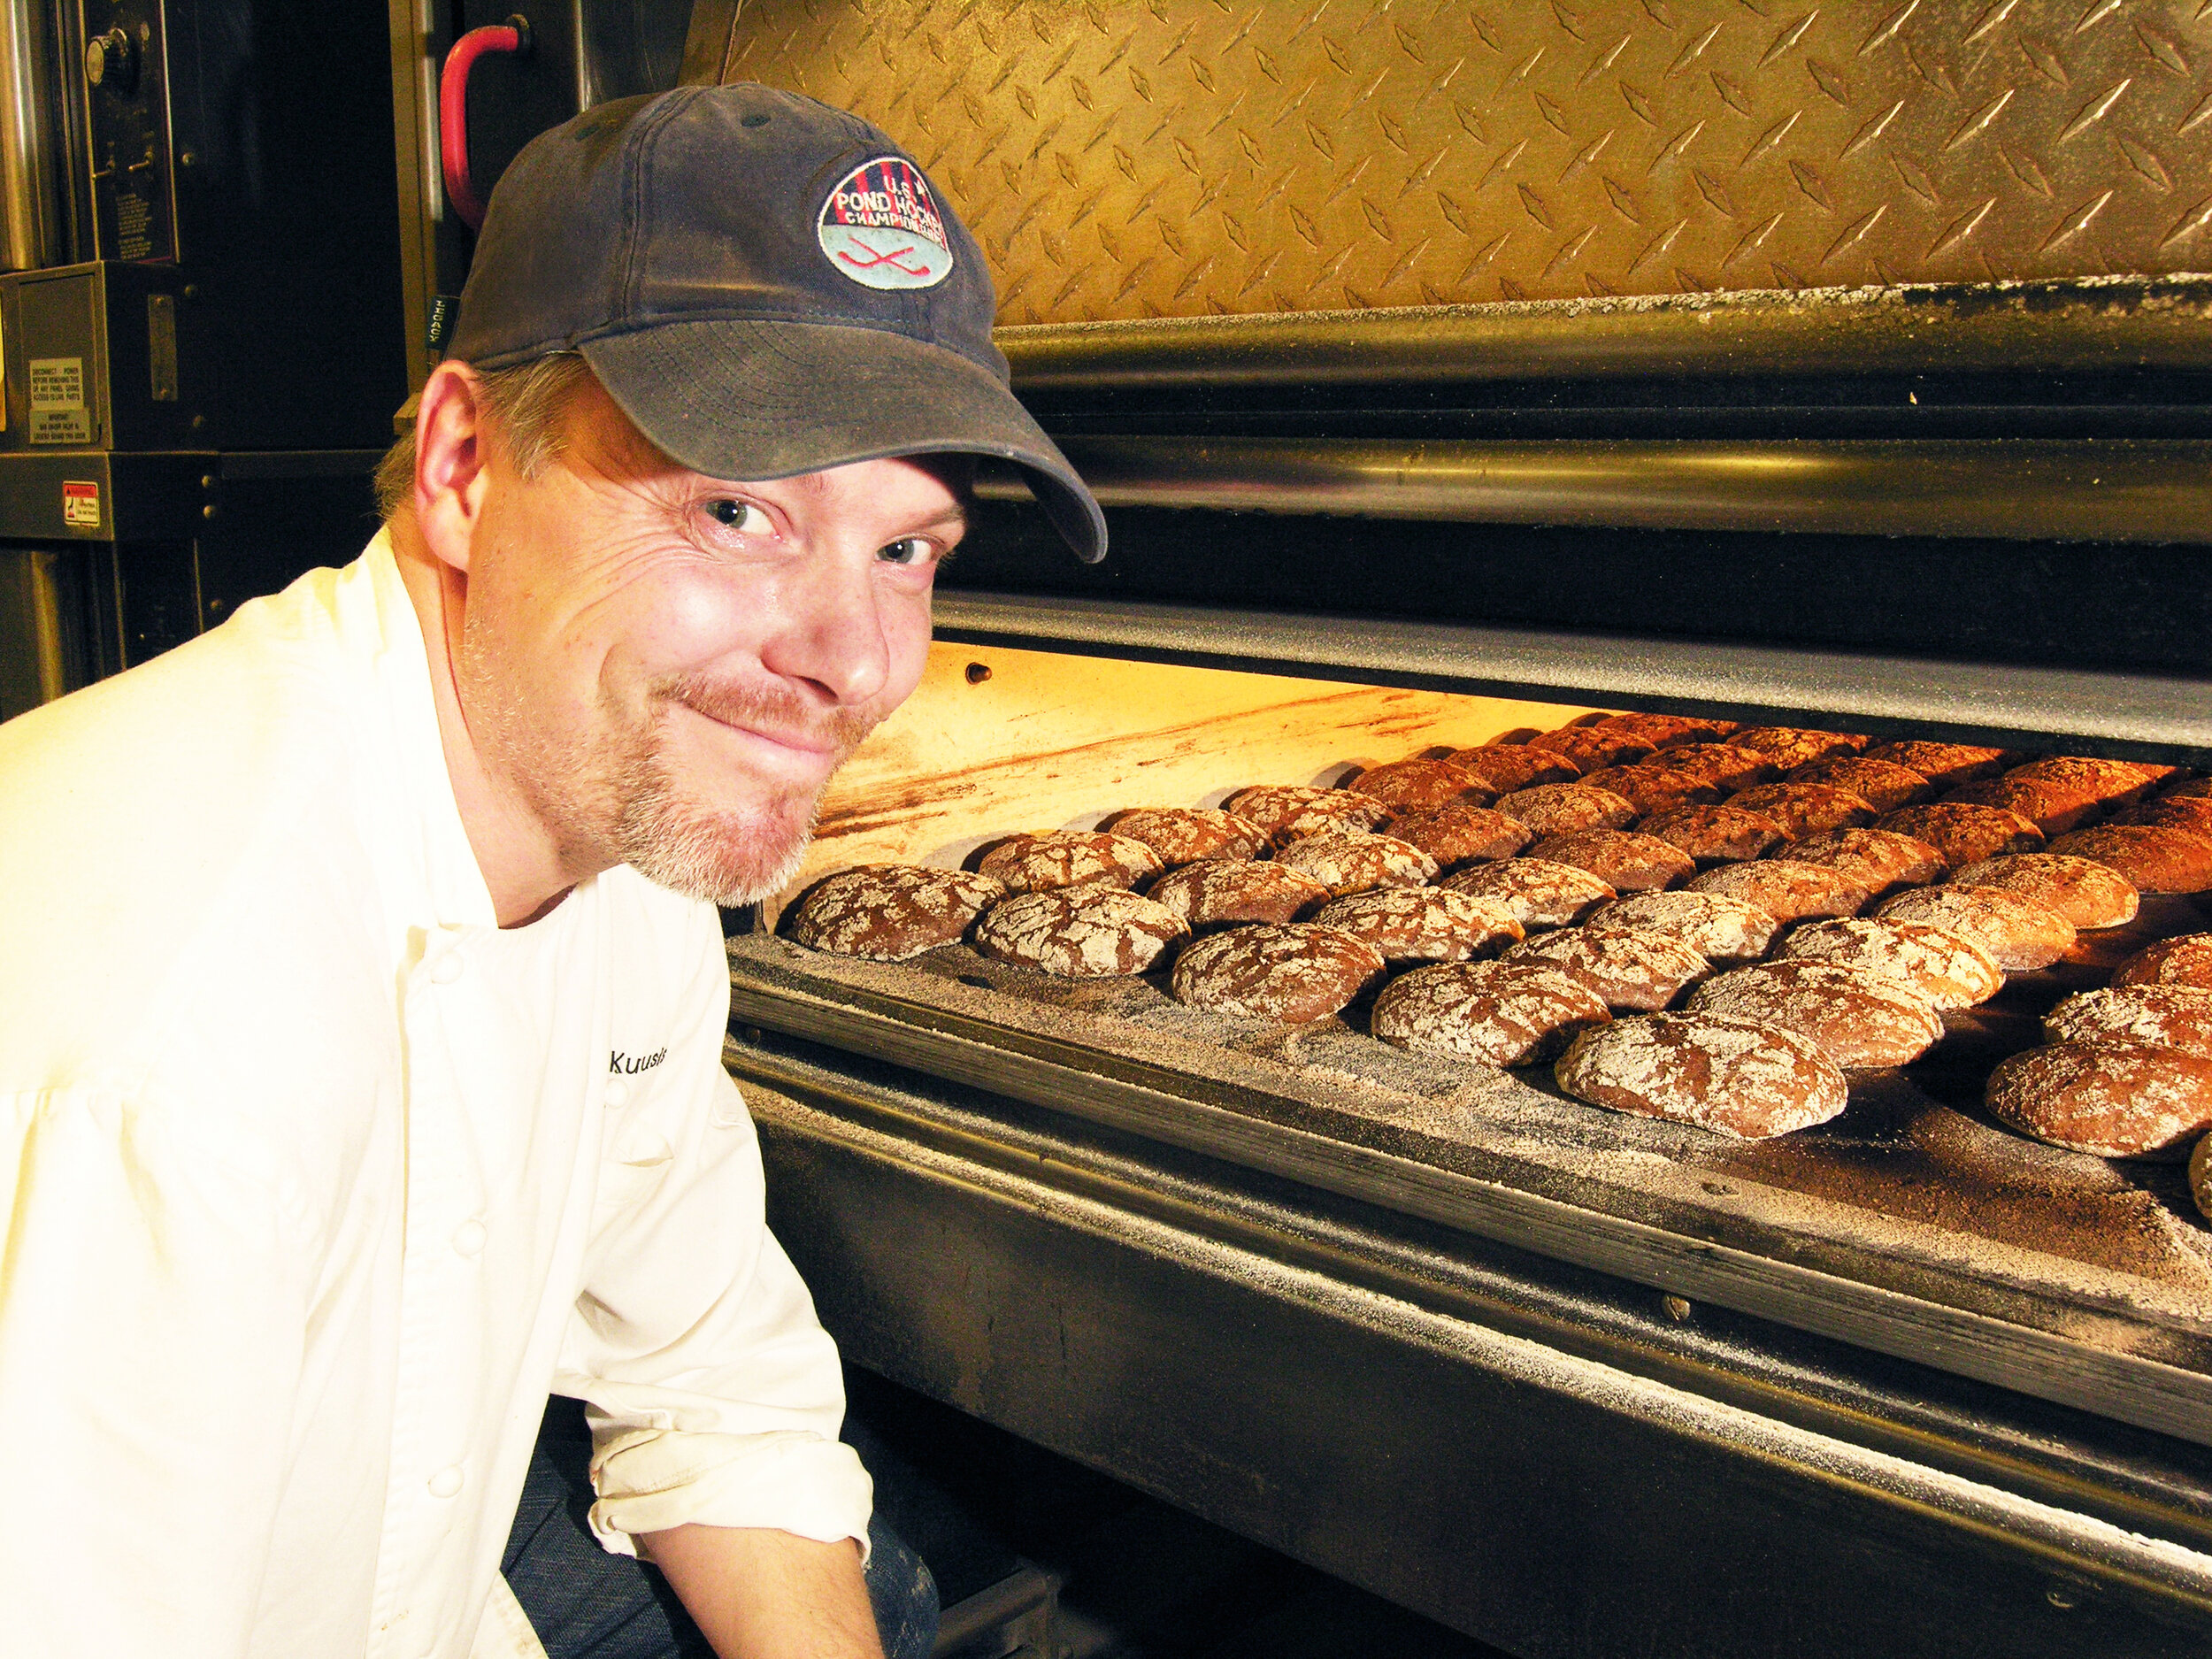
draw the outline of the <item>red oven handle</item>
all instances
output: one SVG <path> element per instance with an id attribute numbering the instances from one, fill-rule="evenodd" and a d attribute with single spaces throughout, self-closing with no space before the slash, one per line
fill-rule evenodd
<path id="1" fill-rule="evenodd" d="M 456 214 L 473 231 L 480 228 L 486 209 L 472 181 L 469 164 L 466 100 L 470 73 L 478 60 L 488 53 L 505 53 L 526 57 L 531 47 L 530 29 L 526 19 L 514 14 L 503 24 L 480 27 L 465 33 L 453 45 L 444 63 L 440 83 L 439 111 L 442 166 L 445 197 Z"/>

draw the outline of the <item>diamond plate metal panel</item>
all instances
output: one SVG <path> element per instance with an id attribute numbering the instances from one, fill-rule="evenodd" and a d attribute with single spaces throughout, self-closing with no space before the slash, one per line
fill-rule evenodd
<path id="1" fill-rule="evenodd" d="M 970 0 L 727 0 L 718 78 L 765 80 L 864 113 L 911 147 L 982 239 L 1001 284 L 1002 324 L 1909 282 L 2167 273 L 2212 267 L 2212 0 L 1148 0 L 1148 4 L 990 4 Z M 690 61 L 694 73 L 715 73 L 710 23 Z"/>

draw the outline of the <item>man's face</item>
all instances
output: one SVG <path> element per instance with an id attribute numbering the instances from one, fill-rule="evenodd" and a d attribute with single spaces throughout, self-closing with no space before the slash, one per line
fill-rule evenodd
<path id="1" fill-rule="evenodd" d="M 566 414 L 566 448 L 532 479 L 520 478 L 494 436 L 484 504 L 471 546 L 465 626 L 455 676 L 471 740 L 487 771 L 512 790 L 553 841 L 563 865 L 581 876 L 620 862 L 680 892 L 730 905 L 774 893 L 796 873 L 825 782 L 864 735 L 915 687 L 926 659 L 934 570 L 964 525 L 950 472 L 925 461 L 875 460 L 763 484 L 712 480 L 682 468 L 647 443 L 596 383 L 587 380 Z"/>

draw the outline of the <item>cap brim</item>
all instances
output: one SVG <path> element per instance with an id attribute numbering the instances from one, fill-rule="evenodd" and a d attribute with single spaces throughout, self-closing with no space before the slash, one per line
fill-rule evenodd
<path id="1" fill-rule="evenodd" d="M 1101 508 L 1071 465 L 1004 385 L 987 370 L 955 352 L 886 330 L 826 324 L 721 319 L 665 323 L 590 340 L 578 347 L 608 392 L 643 434 L 676 461 L 703 474 L 737 480 L 767 480 L 871 459 L 935 453 L 992 456 L 1020 465 L 1048 518 L 1085 563 L 1103 558 L 1108 534 Z"/>

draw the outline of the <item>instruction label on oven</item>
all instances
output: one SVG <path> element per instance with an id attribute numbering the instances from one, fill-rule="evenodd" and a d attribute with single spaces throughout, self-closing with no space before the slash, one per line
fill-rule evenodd
<path id="1" fill-rule="evenodd" d="M 28 360 L 28 442 L 33 445 L 89 444 L 92 441 L 92 421 L 86 402 L 83 359 L 78 357 L 32 359 Z"/>

